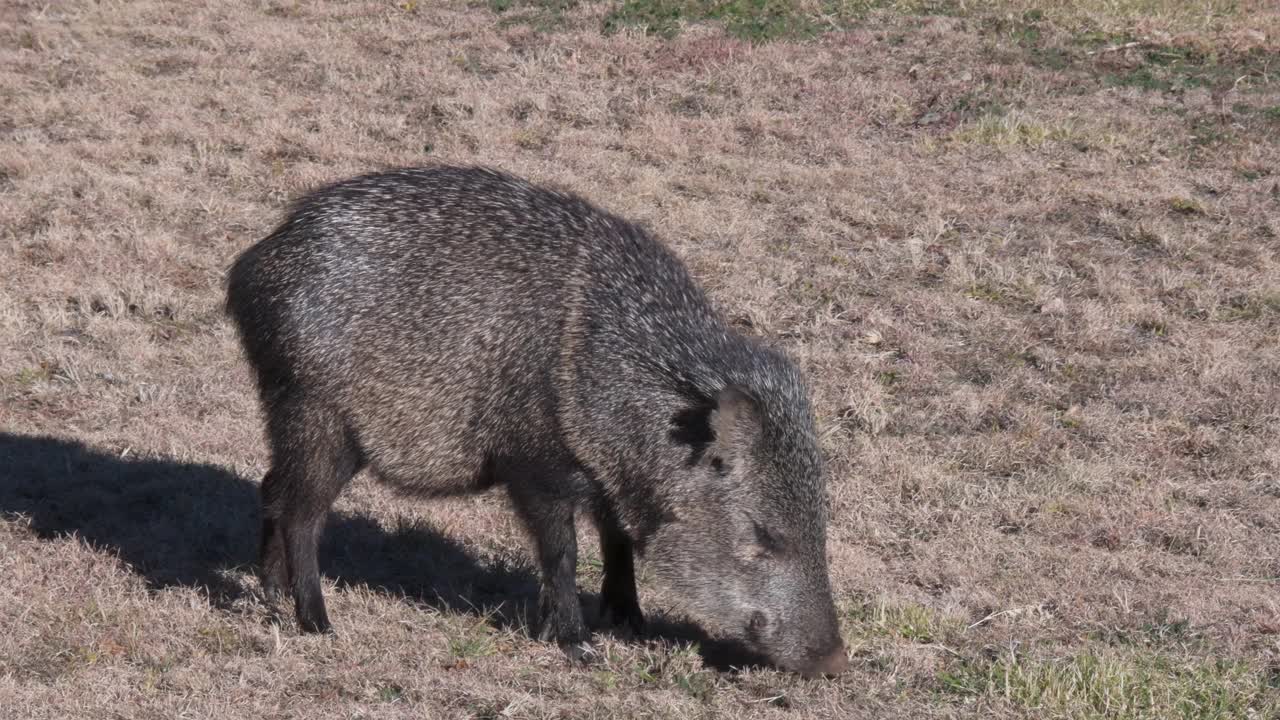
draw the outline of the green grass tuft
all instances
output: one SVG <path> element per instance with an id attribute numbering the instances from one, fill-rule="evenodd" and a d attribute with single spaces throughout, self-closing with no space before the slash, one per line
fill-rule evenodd
<path id="1" fill-rule="evenodd" d="M 499 22 L 499 27 L 507 27 L 515 25 L 526 25 L 541 32 L 549 32 L 562 28 L 566 23 L 566 14 L 579 6 L 581 0 L 487 0 L 487 5 L 490 10 L 503 17 Z"/>
<path id="2" fill-rule="evenodd" d="M 849 631 L 855 636 L 873 637 L 877 636 L 897 638 L 923 644 L 945 642 L 959 633 L 962 627 L 958 621 L 945 617 L 929 607 L 913 603 L 893 605 L 883 601 L 872 603 L 862 603 L 851 606 L 844 611 Z"/>
<path id="3" fill-rule="evenodd" d="M 767 42 L 772 40 L 809 38 L 825 30 L 836 29 L 858 18 L 882 4 L 876 0 L 824 0 L 818 3 L 802 3 L 795 0 L 625 0 L 605 17 L 604 28 L 606 33 L 616 32 L 624 27 L 640 28 L 646 33 L 669 38 L 675 36 L 685 24 L 708 21 L 721 21 L 730 35 L 755 42 Z"/>
<path id="4" fill-rule="evenodd" d="M 1259 673 L 1243 663 L 1223 660 L 1176 660 L 1167 655 L 1151 653 L 1113 654 L 1085 653 L 1063 657 L 1039 659 L 1011 655 L 993 660 L 963 660 L 939 675 L 939 681 L 945 692 L 968 696 L 1001 699 L 1035 716 L 1083 720 L 1226 720 L 1230 718 L 1275 717 L 1280 702 L 1265 673 Z"/>
<path id="5" fill-rule="evenodd" d="M 459 661 L 469 661 L 491 655 L 497 650 L 492 635 L 493 629 L 483 618 L 481 621 L 470 624 L 449 636 L 448 641 L 448 649 L 450 656 Z"/>
<path id="6" fill-rule="evenodd" d="M 988 113 L 978 118 L 974 123 L 956 130 L 950 137 L 951 141 L 960 144 L 975 144 L 1006 148 L 1019 146 L 1026 147 L 1036 147 L 1050 142 L 1075 140 L 1079 139 L 1071 127 L 1059 124 L 1045 124 L 1018 112 L 1005 113 L 997 111 Z"/>

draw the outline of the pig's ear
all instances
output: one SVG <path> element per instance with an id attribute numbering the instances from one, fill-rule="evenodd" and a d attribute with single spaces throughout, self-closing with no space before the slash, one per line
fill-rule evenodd
<path id="1" fill-rule="evenodd" d="M 730 385 L 708 400 L 678 413 L 672 420 L 671 439 L 692 449 L 690 464 L 706 466 L 726 474 L 733 466 L 745 462 L 760 433 L 760 412 L 756 401 L 743 389 Z"/>
<path id="2" fill-rule="evenodd" d="M 731 385 L 721 390 L 714 400 L 714 406 L 708 417 L 711 439 L 703 460 L 718 470 L 726 471 L 733 466 L 744 462 L 748 459 L 761 431 L 761 415 L 757 402 L 742 388 Z"/>

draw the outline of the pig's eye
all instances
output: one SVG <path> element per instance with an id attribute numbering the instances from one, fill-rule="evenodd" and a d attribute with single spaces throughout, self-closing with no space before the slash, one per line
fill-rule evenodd
<path id="1" fill-rule="evenodd" d="M 783 553 L 785 549 L 783 542 L 779 536 L 760 523 L 755 523 L 754 528 L 757 543 L 767 555 L 779 555 Z"/>

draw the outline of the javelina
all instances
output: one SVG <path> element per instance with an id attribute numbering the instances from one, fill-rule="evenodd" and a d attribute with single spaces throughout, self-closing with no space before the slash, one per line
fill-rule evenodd
<path id="1" fill-rule="evenodd" d="M 261 574 L 268 592 L 291 588 L 299 624 L 306 632 L 329 629 L 317 564 L 317 541 L 328 509 L 355 473 L 366 466 L 381 480 L 423 496 L 461 495 L 503 485 L 534 540 L 541 575 L 540 636 L 573 648 L 588 638 L 577 593 L 575 513 L 588 513 L 600 530 L 604 568 L 601 614 L 611 622 L 643 627 L 633 571 L 633 551 L 652 560 L 654 571 L 707 625 L 743 641 L 779 666 L 809 675 L 839 673 L 847 664 L 829 584 L 825 542 L 825 489 L 809 400 L 801 375 L 787 357 L 730 331 L 681 262 L 650 233 L 576 196 L 539 187 L 491 168 L 431 167 L 371 174 L 331 185 L 299 200 L 279 228 L 238 257 L 229 273 L 227 305 L 256 376 L 272 451 L 272 465 L 262 482 Z"/>

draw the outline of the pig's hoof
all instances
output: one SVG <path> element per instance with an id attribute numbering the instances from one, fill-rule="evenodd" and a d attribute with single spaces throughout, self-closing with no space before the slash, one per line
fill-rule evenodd
<path id="1" fill-rule="evenodd" d="M 317 618 L 313 617 L 299 617 L 298 622 L 300 630 L 306 634 L 336 636 L 336 632 L 326 617 L 321 616 Z"/>
<path id="2" fill-rule="evenodd" d="M 637 603 L 633 600 L 627 601 L 615 601 L 611 602 L 609 598 L 602 599 L 601 616 L 616 637 L 625 640 L 631 640 L 643 636 L 645 632 L 645 618 Z"/>
<path id="3" fill-rule="evenodd" d="M 586 641 L 581 641 L 570 644 L 564 645 L 564 651 L 571 663 L 576 666 L 587 667 L 594 665 L 602 659 L 602 654 L 592 645 Z"/>
<path id="4" fill-rule="evenodd" d="M 549 618 L 540 623 L 536 637 L 538 641 L 543 642 L 555 641 L 561 645 L 566 646 L 586 641 L 588 635 L 581 621 L 564 623 L 557 622 L 553 619 Z"/>
<path id="5" fill-rule="evenodd" d="M 633 617 L 620 620 L 610 620 L 607 630 L 612 636 L 624 642 L 631 642 L 643 638 L 645 635 L 646 626 L 642 617 Z"/>
<path id="6" fill-rule="evenodd" d="M 287 598 L 287 594 L 282 585 L 269 578 L 264 577 L 261 582 L 261 595 L 264 602 L 271 605 L 283 603 Z"/>
<path id="7" fill-rule="evenodd" d="M 619 638 L 626 640 L 632 640 L 644 637 L 646 630 L 646 624 L 643 615 L 637 610 L 623 618 L 614 618 L 613 623 L 614 631 Z"/>
<path id="8" fill-rule="evenodd" d="M 575 604 L 558 607 L 546 603 L 539 608 L 539 619 L 537 625 L 537 639 L 542 642 L 555 641 L 562 646 L 566 646 L 586 641 L 590 637 L 575 598 Z"/>

